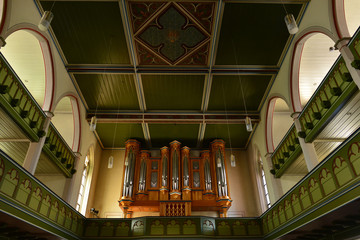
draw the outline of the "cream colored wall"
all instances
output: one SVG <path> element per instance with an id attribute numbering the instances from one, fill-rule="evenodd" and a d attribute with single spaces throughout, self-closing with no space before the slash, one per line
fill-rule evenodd
<path id="1" fill-rule="evenodd" d="M 230 194 L 231 199 L 233 200 L 232 205 L 228 212 L 228 217 L 254 217 L 258 216 L 258 207 L 256 203 L 254 205 L 255 192 L 254 188 L 254 184 L 250 174 L 250 169 L 249 160 L 245 151 L 232 151 L 236 159 L 236 167 L 231 167 L 230 158 L 231 151 L 226 151 L 226 159 L 228 179 L 229 180 Z"/>
<path id="2" fill-rule="evenodd" d="M 273 133 L 273 139 L 274 147 L 276 150 L 276 148 L 283 138 L 293 123 L 293 119 L 290 116 L 290 112 L 274 112 L 273 117 L 273 127 L 272 131 Z"/>
<path id="3" fill-rule="evenodd" d="M 74 129 L 74 123 L 73 114 L 71 113 L 56 113 L 55 111 L 55 114 L 51 121 L 54 125 L 55 127 L 64 139 L 71 149 L 73 143 Z"/>
<path id="4" fill-rule="evenodd" d="M 48 175 L 43 174 L 39 175 L 35 175 L 35 177 L 43 183 L 55 193 L 60 197 L 62 197 L 64 193 L 65 188 L 66 178 L 64 175 L 60 174 L 54 174 Z"/>
<path id="5" fill-rule="evenodd" d="M 281 186 L 284 194 L 288 191 L 298 182 L 305 176 L 303 175 L 289 175 L 285 174 L 280 178 L 281 180 Z"/>
<path id="6" fill-rule="evenodd" d="M 99 217 L 114 216 L 123 216 L 122 211 L 119 206 L 118 201 L 120 197 L 120 193 L 122 185 L 123 169 L 124 162 L 125 150 L 103 150 L 101 158 L 99 164 L 99 171 L 96 183 L 96 188 L 94 192 L 94 196 L 92 206 L 99 210 Z M 111 169 L 108 168 L 108 158 L 112 155 L 114 158 L 113 168 Z"/>

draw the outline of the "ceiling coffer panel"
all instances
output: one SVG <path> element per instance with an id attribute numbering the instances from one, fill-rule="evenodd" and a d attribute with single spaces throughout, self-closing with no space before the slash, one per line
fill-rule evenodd
<path id="1" fill-rule="evenodd" d="M 142 81 L 145 98 L 148 110 L 200 110 L 205 76 L 203 75 L 142 75 Z"/>
<path id="2" fill-rule="evenodd" d="M 215 6 L 215 2 L 146 2 L 130 1 L 129 4 L 131 24 L 137 53 L 138 63 L 141 65 L 207 65 L 211 36 L 213 27 L 213 18 Z"/>
<path id="3" fill-rule="evenodd" d="M 125 142 L 129 139 L 135 139 L 141 142 L 141 146 L 145 146 L 144 141 L 144 137 L 141 124 L 136 124 L 114 123 L 97 123 L 96 130 L 97 135 L 102 144 L 104 148 L 120 148 L 125 147 Z"/>
<path id="4" fill-rule="evenodd" d="M 79 74 L 75 76 L 77 83 L 88 106 L 90 110 L 135 110 L 139 110 L 139 107 L 134 79 L 133 75 L 109 74 Z"/>
<path id="5" fill-rule="evenodd" d="M 53 7 L 54 18 L 51 24 L 53 30 L 64 54 L 69 64 L 130 64 L 129 54 L 125 36 L 118 2 L 94 1 L 56 1 Z M 40 1 L 44 10 L 50 10 L 54 1 Z"/>
<path id="6" fill-rule="evenodd" d="M 285 12 L 283 7 L 279 0 L 279 3 L 275 4 L 245 3 L 226 3 L 222 23 L 219 42 L 217 50 L 216 65 L 278 65 L 281 56 L 288 40 L 291 36 L 288 32 L 284 20 Z M 297 18 L 304 4 L 285 4 L 286 10 Z"/>
<path id="7" fill-rule="evenodd" d="M 244 100 L 245 98 L 246 108 L 247 111 L 258 111 L 263 97 L 265 93 L 272 78 L 272 75 L 237 75 L 239 76 L 231 75 L 215 75 L 213 79 L 209 103 L 208 110 L 227 111 L 245 111 Z M 244 93 L 244 99 L 242 98 Z"/>

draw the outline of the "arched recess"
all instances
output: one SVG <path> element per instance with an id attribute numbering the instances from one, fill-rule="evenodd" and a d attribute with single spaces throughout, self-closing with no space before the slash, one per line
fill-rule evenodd
<path id="1" fill-rule="evenodd" d="M 293 120 L 290 115 L 291 115 L 290 109 L 288 104 L 283 97 L 275 96 L 269 99 L 268 106 L 266 116 L 266 130 L 265 130 L 267 153 L 273 153 L 277 146 L 290 127 L 293 122 Z"/>
<path id="2" fill-rule="evenodd" d="M 38 103 L 44 111 L 48 111 L 52 108 L 54 97 L 55 74 L 53 58 L 51 48 L 48 39 L 42 33 L 38 31 L 36 26 L 26 23 L 18 24 L 12 27 L 3 35 L 6 42 L 5 46 L 1 48 L 1 51 L 10 64 Z M 30 82 L 29 79 L 24 79 L 21 73 L 23 71 L 35 64 L 34 58 L 38 59 L 36 69 L 29 69 L 33 72 L 40 69 L 40 61 L 42 68 L 42 77 L 41 81 L 43 82 L 42 86 L 37 85 L 33 85 L 35 80 Z M 25 49 L 25 52 L 36 50 L 37 52 L 37 56 L 18 57 L 25 54 L 20 52 L 20 49 Z M 14 46 L 12 43 L 12 38 L 15 38 Z M 39 89 L 41 89 L 42 93 L 38 95 Z M 33 44 L 30 47 L 26 44 Z M 14 63 L 13 59 L 18 59 Z M 21 63 L 15 63 L 17 61 L 23 62 Z M 42 56 L 41 61 L 39 56 Z"/>
<path id="3" fill-rule="evenodd" d="M 285 135 L 288 130 L 293 122 L 293 120 L 290 115 L 291 113 L 288 105 L 284 99 L 280 97 L 274 97 L 269 100 L 266 119 L 266 139 L 267 149 L 268 153 L 272 153 Z"/>
<path id="4" fill-rule="evenodd" d="M 313 65 L 310 64 L 311 69 L 308 69 L 308 74 L 311 75 L 312 74 L 317 75 L 317 79 L 321 79 L 308 84 L 313 84 L 313 91 L 316 89 L 319 83 L 330 69 L 330 68 L 339 54 L 339 51 L 330 51 L 329 48 L 333 46 L 337 39 L 330 31 L 324 28 L 318 27 L 313 27 L 303 31 L 295 41 L 293 51 L 291 64 L 290 79 L 291 105 L 291 110 L 294 112 L 301 112 L 304 106 L 301 102 L 308 101 L 303 96 L 303 101 L 301 100 L 300 79 L 300 69 L 302 61 L 304 54 L 307 54 L 306 58 L 311 61 L 315 61 Z M 305 44 L 311 37 L 314 37 L 310 44 Z M 321 71 L 315 68 L 317 67 L 321 67 Z M 315 49 L 317 45 L 320 49 Z M 312 48 L 313 52 L 311 52 L 311 46 Z M 315 42 L 315 45 L 311 44 Z M 312 91 L 310 98 L 313 93 Z M 306 95 L 309 96 L 309 93 Z M 320 63 L 320 65 L 316 64 Z"/>
<path id="5" fill-rule="evenodd" d="M 2 33 L 4 26 L 6 17 L 7 9 L 7 0 L 0 0 L 0 34 Z"/>
<path id="6" fill-rule="evenodd" d="M 81 129 L 80 112 L 79 103 L 77 99 L 74 95 L 70 94 L 65 94 L 58 102 L 55 106 L 54 112 L 54 116 L 51 121 L 67 143 L 71 147 L 74 152 L 79 152 L 81 136 Z"/>
<path id="7" fill-rule="evenodd" d="M 343 2 L 343 7 L 342 12 L 345 16 L 346 21 L 346 25 L 343 27 L 346 28 L 346 26 L 349 33 L 349 36 L 352 36 L 359 27 L 360 23 L 360 16 L 359 12 L 360 8 L 360 1 L 358 0 L 338 0 L 335 2 Z"/>
<path id="8" fill-rule="evenodd" d="M 347 24 L 345 15 L 345 11 L 344 0 L 332 0 L 332 5 L 333 17 L 337 35 L 338 35 L 339 40 L 340 39 L 344 37 L 348 37 L 350 36 Z M 357 1 L 359 0 L 354 0 Z"/>

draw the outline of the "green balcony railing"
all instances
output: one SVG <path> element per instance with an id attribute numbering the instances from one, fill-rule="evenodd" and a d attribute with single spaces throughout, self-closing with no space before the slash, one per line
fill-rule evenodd
<path id="1" fill-rule="evenodd" d="M 129 219 L 87 219 L 85 224 L 83 237 L 87 239 L 101 239 L 107 237 L 125 237 L 141 238 L 146 236 L 154 238 L 167 238 L 165 237 L 184 238 L 188 237 L 195 238 L 214 238 L 223 239 L 228 237 L 235 238 L 253 238 L 258 239 L 262 237 L 263 233 L 262 234 L 261 222 L 259 218 L 222 218 L 202 217 L 190 216 L 188 217 L 145 217 Z"/>
<path id="2" fill-rule="evenodd" d="M 71 177 L 76 171 L 74 168 L 75 159 L 75 155 L 71 148 L 70 148 L 66 142 L 61 136 L 52 123 L 51 123 L 48 130 L 43 150 L 52 160 L 63 172 L 67 177 Z"/>
<path id="3" fill-rule="evenodd" d="M 0 105 L 15 121 L 24 131 L 28 135 L 32 141 L 38 141 L 40 137 L 44 136 L 43 125 L 46 117 L 44 113 L 40 107 L 33 98 L 14 71 L 5 59 L 1 53 L 0 56 Z"/>
<path id="4" fill-rule="evenodd" d="M 85 218 L 38 180 L 0 150 L 0 210 L 7 213 L 18 217 L 66 239 L 78 239 L 82 235 Z"/>
<path id="5" fill-rule="evenodd" d="M 360 194 L 360 128 L 346 140 L 315 168 L 310 172 L 261 216 L 265 239 L 274 239 L 310 221 L 315 217 L 320 216 L 329 212 L 346 203 L 359 198 Z"/>
<path id="6" fill-rule="evenodd" d="M 287 133 L 277 147 L 271 157 L 274 169 L 271 170 L 271 173 L 275 175 L 275 177 L 280 177 L 283 173 L 299 156 L 302 152 L 302 151 L 294 124 L 290 127 L 290 128 Z"/>
<path id="7" fill-rule="evenodd" d="M 358 89 L 351 76 L 342 57 L 340 56 L 330 70 L 322 82 L 304 108 L 299 116 L 299 120 L 303 130 L 298 133 L 299 137 L 305 138 L 305 142 L 312 142 L 326 125 L 337 113 L 341 108 L 351 97 Z"/>
<path id="8" fill-rule="evenodd" d="M 352 66 L 357 69 L 360 69 L 360 29 L 359 27 L 351 40 L 348 45 L 349 47 L 349 48 L 354 56 L 355 60 L 352 62 Z"/>

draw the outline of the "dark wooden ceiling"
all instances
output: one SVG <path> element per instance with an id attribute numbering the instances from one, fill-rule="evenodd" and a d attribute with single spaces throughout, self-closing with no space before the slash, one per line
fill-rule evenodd
<path id="1" fill-rule="evenodd" d="M 96 135 L 103 148 L 122 148 L 126 139 L 135 138 L 143 142 L 143 147 L 158 148 L 168 144 L 171 140 L 177 140 L 192 148 L 207 148 L 210 141 L 215 138 L 223 138 L 229 147 L 245 149 L 253 135 L 245 130 L 244 119 L 246 114 L 251 115 L 255 127 L 260 120 L 259 113 L 280 67 L 292 37 L 287 31 L 284 21 L 284 6 L 299 22 L 306 8 L 307 0 L 284 0 L 285 6 L 280 0 L 260 1 L 128 1 L 57 1 L 53 7 L 54 18 L 51 25 L 51 31 L 67 69 L 77 89 L 88 112 L 88 120 L 95 115 L 98 119 Z M 37 1 L 41 10 L 50 10 L 54 1 Z"/>

